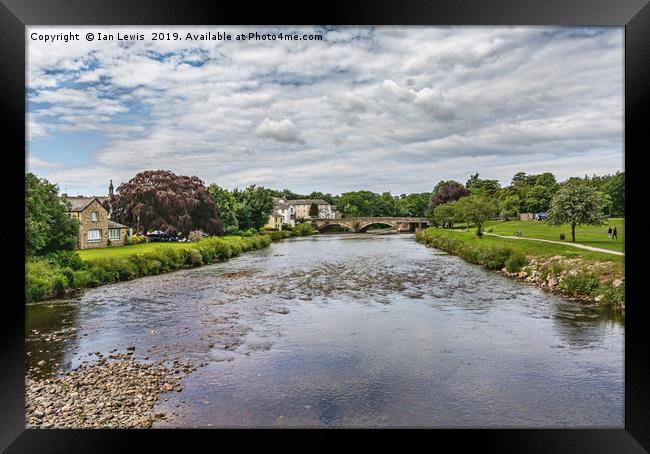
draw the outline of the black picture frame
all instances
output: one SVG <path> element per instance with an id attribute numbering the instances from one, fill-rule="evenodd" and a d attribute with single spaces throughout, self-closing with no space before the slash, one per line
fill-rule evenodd
<path id="1" fill-rule="evenodd" d="M 625 430 L 574 429 L 532 430 L 417 430 L 418 439 L 430 447 L 439 447 L 450 441 L 455 450 L 478 445 L 482 451 L 509 452 L 643 452 L 650 449 L 650 354 L 648 305 L 642 292 L 643 250 L 640 246 L 643 210 L 643 159 L 650 137 L 650 7 L 646 0 L 502 0 L 426 1 L 408 0 L 383 2 L 355 0 L 315 3 L 288 1 L 253 4 L 243 2 L 146 0 L 142 1 L 110 0 L 0 0 L 0 104 L 5 160 L 11 160 L 3 169 L 4 202 L 10 206 L 5 219 L 17 220 L 24 209 L 21 198 L 16 195 L 24 177 L 25 119 L 25 25 L 221 25 L 298 24 L 383 25 L 606 25 L 625 26 L 625 168 L 627 176 L 626 217 L 626 275 L 625 396 Z M 6 291 L 2 307 L 0 397 L 1 412 L 0 447 L 10 452 L 105 452 L 128 451 L 142 441 L 153 451 L 155 444 L 166 449 L 188 449 L 187 441 L 203 441 L 217 449 L 227 440 L 246 445 L 253 439 L 238 431 L 190 430 L 24 430 L 24 271 L 11 262 L 25 260 L 16 227 L 7 222 L 5 232 L 4 259 L 10 274 L 5 276 Z M 290 431 L 255 431 L 256 437 L 268 439 L 297 433 Z M 330 435 L 341 431 L 303 431 L 322 439 L 317 447 L 324 447 Z M 371 439 L 381 442 L 396 431 L 373 431 Z M 347 435 L 368 432 L 346 431 Z"/>

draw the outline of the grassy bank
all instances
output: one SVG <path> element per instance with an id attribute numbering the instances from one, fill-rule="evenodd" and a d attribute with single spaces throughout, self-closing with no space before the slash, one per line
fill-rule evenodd
<path id="1" fill-rule="evenodd" d="M 526 242 L 513 239 L 486 236 L 478 239 L 473 231 L 465 231 L 431 228 L 420 231 L 416 235 L 417 241 L 458 256 L 469 262 L 479 264 L 493 270 L 498 270 L 506 274 L 577 299 L 598 303 L 620 309 L 624 309 L 624 257 L 578 249 L 560 244 Z"/>
<path id="2" fill-rule="evenodd" d="M 271 244 L 272 239 L 271 235 L 256 235 L 249 237 L 210 237 L 195 243 L 154 243 L 72 252 L 62 252 L 43 257 L 28 259 L 26 263 L 26 302 L 33 302 L 62 295 L 71 290 L 128 280 L 140 277 L 160 274 L 176 270 L 196 267 L 229 259 L 244 252 L 267 247 Z"/>
<path id="3" fill-rule="evenodd" d="M 304 236 L 318 233 L 308 224 L 299 224 L 291 230 L 275 231 L 264 231 L 257 235 L 210 237 L 197 242 L 142 243 L 116 247 L 57 252 L 43 257 L 35 257 L 26 259 L 26 302 L 34 302 L 63 295 L 69 291 L 148 276 L 223 261 L 247 251 L 268 247 L 271 242 L 295 236 Z"/>
<path id="4" fill-rule="evenodd" d="M 538 221 L 490 221 L 485 224 L 486 231 L 502 235 L 513 236 L 516 231 L 520 231 L 523 238 L 535 238 L 558 241 L 560 237 L 560 233 L 565 233 L 565 242 L 570 242 L 571 238 L 571 228 L 569 225 L 553 226 L 546 222 Z M 601 248 L 624 252 L 625 223 L 623 218 L 613 218 L 606 221 L 603 226 L 576 226 L 576 243 Z M 610 226 L 617 229 L 617 239 L 609 239 L 607 235 L 607 230 Z"/>

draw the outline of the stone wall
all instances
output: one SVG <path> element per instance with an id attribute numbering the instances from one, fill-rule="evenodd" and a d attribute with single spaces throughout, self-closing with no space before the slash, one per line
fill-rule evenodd
<path id="1" fill-rule="evenodd" d="M 118 240 L 110 240 L 110 246 L 121 246 L 125 244 L 125 240 L 128 235 L 128 228 L 123 228 L 121 229 L 120 230 L 120 239 Z"/>
<path id="2" fill-rule="evenodd" d="M 107 247 L 108 235 L 108 212 L 97 200 L 93 200 L 78 216 L 79 222 L 79 236 L 78 243 L 79 249 L 102 248 Z M 88 241 L 88 230 L 96 230 L 100 230 L 101 234 L 100 241 Z M 97 211 L 97 221 L 92 221 L 92 213 Z"/>

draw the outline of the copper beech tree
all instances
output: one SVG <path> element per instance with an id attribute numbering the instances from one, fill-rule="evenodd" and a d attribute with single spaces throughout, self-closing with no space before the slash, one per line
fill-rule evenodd
<path id="1" fill-rule="evenodd" d="M 201 180 L 194 176 L 180 176 L 165 170 L 151 170 L 138 173 L 135 177 L 117 187 L 117 193 L 108 200 L 113 220 L 132 226 L 146 234 L 150 231 L 160 230 L 170 235 L 187 234 L 191 231 L 200 229 L 209 234 L 223 234 L 218 211 L 212 198 Z"/>

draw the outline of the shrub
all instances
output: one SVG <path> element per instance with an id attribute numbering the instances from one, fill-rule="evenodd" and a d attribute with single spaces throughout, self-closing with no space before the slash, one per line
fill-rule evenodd
<path id="1" fill-rule="evenodd" d="M 623 307 L 625 302 L 625 289 L 624 284 L 617 287 L 612 286 L 610 283 L 599 288 L 596 293 L 604 295 L 604 297 L 599 303 L 599 304 L 613 307 L 619 309 Z"/>
<path id="2" fill-rule="evenodd" d="M 32 302 L 41 300 L 51 295 L 52 287 L 51 282 L 48 278 L 41 276 L 31 276 L 26 279 L 25 291 L 26 293 L 26 302 Z"/>
<path id="3" fill-rule="evenodd" d="M 205 238 L 202 231 L 200 230 L 194 230 L 189 233 L 188 237 L 188 241 L 193 242 L 197 242 Z"/>
<path id="4" fill-rule="evenodd" d="M 179 249 L 172 247 L 160 247 L 156 252 L 158 253 L 154 256 L 163 264 L 165 271 L 183 268 L 185 264 L 184 256 L 181 253 Z"/>
<path id="5" fill-rule="evenodd" d="M 60 267 L 67 267 L 73 270 L 77 270 L 81 269 L 85 267 L 84 263 L 78 254 L 74 251 L 56 251 L 45 256 L 46 261 L 51 264 Z"/>
<path id="6" fill-rule="evenodd" d="M 96 259 L 88 263 L 88 268 L 92 276 L 92 280 L 98 283 L 110 283 L 119 281 L 119 273 L 115 264 L 115 260 L 107 258 L 102 258 L 100 259 Z"/>
<path id="7" fill-rule="evenodd" d="M 27 260 L 25 270 L 26 272 L 25 287 L 26 298 L 27 302 L 31 302 L 40 300 L 53 295 L 53 273 L 51 264 L 45 260 L 40 258 L 38 259 Z"/>
<path id="8" fill-rule="evenodd" d="M 90 286 L 129 280 L 137 277 L 153 275 L 177 269 L 200 266 L 215 260 L 225 260 L 244 251 L 266 247 L 272 242 L 271 235 L 253 235 L 243 238 L 225 238 L 211 237 L 181 248 L 161 245 L 147 252 L 133 254 L 123 257 L 102 257 L 83 262 L 76 253 L 70 252 L 52 254 L 46 257 L 32 258 L 26 262 L 26 277 L 25 290 L 27 302 L 37 301 L 60 294 L 71 288 L 75 289 Z M 286 237 L 292 234 L 278 231 L 273 233 Z M 146 237 L 136 237 L 135 241 L 146 241 L 141 239 Z"/>
<path id="9" fill-rule="evenodd" d="M 71 279 L 69 276 L 70 287 L 75 289 L 82 288 L 89 285 L 93 283 L 92 277 L 92 273 L 85 269 L 79 270 L 73 272 Z"/>
<path id="10" fill-rule="evenodd" d="M 232 256 L 236 256 L 241 254 L 244 251 L 242 243 L 240 239 L 236 239 L 238 240 L 232 241 L 230 243 L 232 255 Z"/>
<path id="11" fill-rule="evenodd" d="M 598 287 L 599 282 L 597 277 L 594 273 L 582 272 L 575 275 L 565 275 L 560 284 L 560 288 L 561 288 L 573 296 L 584 295 L 592 295 Z"/>
<path id="12" fill-rule="evenodd" d="M 183 256 L 183 260 L 186 266 L 191 267 L 195 267 L 203 265 L 202 255 L 199 251 L 194 248 L 186 248 L 181 250 L 181 255 Z"/>
<path id="13" fill-rule="evenodd" d="M 558 263 L 554 263 L 551 265 L 551 269 L 552 273 L 556 275 L 556 276 L 561 274 L 564 269 L 564 267 L 560 264 Z"/>
<path id="14" fill-rule="evenodd" d="M 234 225 L 230 225 L 225 228 L 224 233 L 227 235 L 239 235 L 239 231 L 240 232 L 238 227 Z"/>
<path id="15" fill-rule="evenodd" d="M 230 245 L 224 241 L 221 240 L 213 245 L 214 255 L 215 258 L 222 261 L 229 259 L 232 255 L 232 251 Z"/>
<path id="16" fill-rule="evenodd" d="M 479 255 L 479 263 L 490 269 L 500 269 L 504 267 L 506 262 L 514 251 L 509 247 L 503 246 L 494 246 L 492 247 L 485 247 L 480 250 Z"/>
<path id="17" fill-rule="evenodd" d="M 310 235 L 315 233 L 315 231 L 314 231 L 309 223 L 301 223 L 299 224 L 298 224 L 294 227 L 293 232 L 296 236 L 305 236 Z"/>
<path id="18" fill-rule="evenodd" d="M 524 254 L 520 252 L 512 252 L 510 256 L 505 263 L 506 270 L 511 273 L 519 272 L 522 268 L 528 264 L 528 260 Z"/>
<path id="19" fill-rule="evenodd" d="M 460 251 L 460 256 L 465 260 L 472 263 L 480 263 L 480 250 L 476 247 L 469 245 L 465 244 Z"/>
<path id="20" fill-rule="evenodd" d="M 275 241 L 291 237 L 292 236 L 292 232 L 284 230 L 280 231 L 271 231 L 270 233 L 270 237 L 272 241 Z"/>
<path id="21" fill-rule="evenodd" d="M 142 235 L 135 235 L 131 236 L 127 236 L 125 239 L 125 244 L 129 245 L 134 244 L 148 243 L 151 241 L 149 237 Z"/>
<path id="22" fill-rule="evenodd" d="M 248 229 L 240 232 L 240 235 L 244 237 L 251 237 L 257 234 L 257 232 L 255 229 L 251 228 Z"/>

